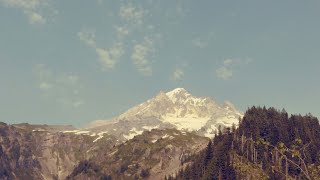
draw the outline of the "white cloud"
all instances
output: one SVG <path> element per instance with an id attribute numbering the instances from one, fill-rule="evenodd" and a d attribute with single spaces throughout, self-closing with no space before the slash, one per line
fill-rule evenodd
<path id="1" fill-rule="evenodd" d="M 84 104 L 84 101 L 82 100 L 77 100 L 79 101 L 74 101 L 72 105 L 74 105 L 72 106 L 76 108 Z"/>
<path id="2" fill-rule="evenodd" d="M 99 46 L 97 43 L 95 33 L 94 31 L 85 31 L 78 32 L 78 36 L 82 42 L 83 42 L 88 46 L 94 49 L 98 57 L 99 61 L 102 65 L 104 70 L 107 69 L 114 69 L 116 65 L 120 60 L 120 59 L 126 52 L 128 47 L 132 46 L 132 52 L 131 56 L 132 62 L 139 72 L 143 75 L 148 76 L 152 75 L 152 68 L 150 60 L 155 52 L 154 41 L 162 37 L 158 34 L 155 34 L 151 31 L 154 31 L 154 26 L 151 24 L 145 24 L 146 17 L 148 14 L 148 10 L 144 9 L 143 6 L 138 3 L 136 3 L 125 1 L 120 1 L 120 5 L 118 13 L 120 20 L 120 24 L 115 24 L 112 26 L 116 36 L 109 40 L 115 42 L 108 47 Z M 151 38 L 145 37 L 142 42 L 138 43 L 132 39 L 130 39 L 130 35 L 139 33 L 137 34 L 144 36 L 147 31 Z"/>
<path id="3" fill-rule="evenodd" d="M 48 90 L 53 87 L 53 85 L 47 82 L 40 82 L 39 84 L 39 88 L 42 90 Z"/>
<path id="4" fill-rule="evenodd" d="M 146 37 L 142 43 L 135 43 L 133 48 L 133 52 L 131 56 L 133 63 L 136 67 L 139 72 L 143 75 L 147 76 L 151 76 L 152 74 L 152 69 L 150 60 L 150 56 L 152 56 L 155 51 L 154 46 L 154 41 L 151 39 L 147 37 Z"/>
<path id="5" fill-rule="evenodd" d="M 113 69 L 118 62 L 120 57 L 124 54 L 123 46 L 120 44 L 116 44 L 115 46 L 109 49 L 106 49 L 96 48 L 96 51 L 99 57 L 99 59 L 101 63 L 105 68 L 109 69 Z"/>
<path id="6" fill-rule="evenodd" d="M 120 58 L 124 53 L 124 49 L 122 44 L 120 43 L 113 44 L 115 45 L 109 49 L 98 47 L 95 39 L 95 32 L 93 31 L 80 31 L 82 32 L 78 32 L 78 36 L 82 42 L 83 42 L 90 47 L 94 49 L 98 57 L 98 58 L 104 69 L 114 69 L 115 66 L 118 62 Z"/>
<path id="7" fill-rule="evenodd" d="M 86 31 L 77 32 L 79 33 L 77 34 L 81 41 L 82 41 L 87 45 L 90 47 L 94 47 L 92 48 L 96 47 L 95 32 L 91 30 L 90 31 L 86 30 Z"/>
<path id="8" fill-rule="evenodd" d="M 215 33 L 211 32 L 210 33 L 204 36 L 203 35 L 199 37 L 194 38 L 192 41 L 192 43 L 195 47 L 200 48 L 205 48 L 209 45 L 210 41 L 214 38 L 214 34 Z"/>
<path id="9" fill-rule="evenodd" d="M 176 10 L 177 14 L 182 17 L 186 17 L 189 12 L 189 10 L 186 5 L 186 1 L 184 0 L 179 0 L 181 1 L 177 1 Z"/>
<path id="10" fill-rule="evenodd" d="M 181 81 L 184 77 L 185 74 L 183 69 L 181 68 L 176 68 L 173 74 L 172 79 L 176 81 Z"/>
<path id="11" fill-rule="evenodd" d="M 143 21 L 144 17 L 147 13 L 148 12 L 141 7 L 134 6 L 132 3 L 123 3 L 125 4 L 121 4 L 120 8 L 119 15 L 122 19 L 132 24 L 139 25 L 143 24 Z"/>
<path id="12" fill-rule="evenodd" d="M 46 19 L 41 15 L 36 12 L 32 12 L 29 17 L 30 18 L 30 22 L 33 24 L 38 24 L 36 23 L 40 24 L 44 24 L 46 23 Z"/>
<path id="13" fill-rule="evenodd" d="M 221 67 L 216 70 L 216 76 L 224 80 L 227 80 L 232 78 L 234 74 L 233 71 L 236 65 L 237 66 L 243 64 L 247 64 L 253 61 L 251 58 L 242 59 L 236 58 L 230 59 L 232 58 L 227 58 L 229 59 L 225 59 L 222 64 L 224 64 Z"/>
<path id="14" fill-rule="evenodd" d="M 52 13 L 52 10 L 50 6 L 50 0 L 0 0 L 0 3 L 7 7 L 19 9 L 28 17 L 30 23 L 33 24 L 44 24 L 47 22 L 47 18 L 44 16 L 43 12 L 46 12 L 46 14 L 51 11 Z"/>
<path id="15" fill-rule="evenodd" d="M 223 62 L 224 66 L 230 66 L 239 61 L 238 59 L 225 59 Z"/>
<path id="16" fill-rule="evenodd" d="M 216 70 L 216 73 L 218 77 L 223 79 L 226 80 L 232 78 L 233 74 L 233 72 L 231 68 L 225 67 L 220 67 L 220 68 Z"/>
<path id="17" fill-rule="evenodd" d="M 130 31 L 129 28 L 128 28 L 124 26 L 114 26 L 115 29 L 117 34 L 118 38 L 122 39 L 128 35 L 129 35 Z"/>
<path id="18" fill-rule="evenodd" d="M 37 81 L 37 88 L 39 88 L 45 97 L 46 97 L 64 105 L 75 107 L 75 108 L 85 104 L 84 100 L 80 97 L 80 93 L 83 88 L 83 86 L 80 81 L 79 77 L 73 74 L 53 74 L 52 71 L 42 64 L 39 64 L 34 66 L 34 74 L 36 75 Z"/>
<path id="19" fill-rule="evenodd" d="M 203 48 L 207 47 L 208 43 L 208 42 L 203 40 L 200 38 L 196 38 L 192 40 L 193 45 L 199 48 Z"/>

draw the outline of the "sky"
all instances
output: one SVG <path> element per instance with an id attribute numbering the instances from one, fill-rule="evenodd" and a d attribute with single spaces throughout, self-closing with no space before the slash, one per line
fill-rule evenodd
<path id="1" fill-rule="evenodd" d="M 196 96 L 209 96 L 222 103 L 226 100 L 233 102 L 238 109 L 243 111 L 252 106 L 272 106 L 280 109 L 284 108 L 290 113 L 312 114 L 320 118 L 320 20 L 320 1 L 316 0 L 303 1 L 299 0 L 267 1 L 257 0 L 227 1 L 208 0 L 77 0 L 0 0 L 0 120 L 11 124 L 26 122 L 36 124 L 71 124 L 77 127 L 81 127 L 96 119 L 108 119 L 120 114 L 129 108 L 141 103 L 163 91 L 169 91 L 181 86 Z"/>

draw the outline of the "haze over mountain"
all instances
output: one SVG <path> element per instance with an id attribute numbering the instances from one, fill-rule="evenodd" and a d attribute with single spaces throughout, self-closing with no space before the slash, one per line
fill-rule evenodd
<path id="1" fill-rule="evenodd" d="M 108 120 L 99 120 L 92 122 L 86 130 L 93 132 L 99 133 L 103 132 L 114 135 L 121 139 L 130 139 L 144 131 L 154 129 L 175 128 L 179 130 L 186 131 L 195 132 L 199 135 L 212 138 L 217 131 L 219 126 L 224 127 L 230 127 L 234 124 L 237 125 L 239 121 L 239 117 L 243 116 L 241 112 L 237 110 L 233 104 L 227 101 L 221 105 L 216 102 L 213 98 L 207 97 L 196 97 L 183 88 L 178 88 L 166 93 L 161 92 L 153 98 L 132 108 L 115 118 Z"/>

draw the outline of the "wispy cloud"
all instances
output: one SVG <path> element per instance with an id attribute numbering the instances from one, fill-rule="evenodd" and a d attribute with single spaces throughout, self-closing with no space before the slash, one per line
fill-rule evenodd
<path id="1" fill-rule="evenodd" d="M 184 77 L 185 74 L 183 69 L 181 68 L 176 68 L 173 74 L 172 79 L 172 80 L 177 81 L 181 81 Z"/>
<path id="2" fill-rule="evenodd" d="M 176 8 L 177 14 L 182 17 L 186 17 L 189 12 L 189 10 L 186 5 L 188 4 L 188 2 L 184 0 L 179 0 L 181 1 L 177 1 Z"/>
<path id="3" fill-rule="evenodd" d="M 232 78 L 233 74 L 233 70 L 231 68 L 223 66 L 216 70 L 216 73 L 219 78 L 226 80 Z"/>
<path id="4" fill-rule="evenodd" d="M 217 77 L 222 79 L 225 80 L 231 79 L 234 75 L 234 71 L 233 73 L 235 67 L 242 64 L 248 64 L 252 62 L 252 59 L 250 58 L 242 59 L 236 58 L 232 58 L 234 59 L 226 59 L 222 62 L 222 66 L 217 69 L 216 68 L 216 73 Z"/>
<path id="5" fill-rule="evenodd" d="M 186 67 L 190 66 L 185 62 L 183 63 L 182 63 L 176 66 L 176 67 L 173 72 L 173 73 L 170 78 L 170 80 L 175 81 L 181 81 L 183 80 L 185 75 L 185 71 Z"/>
<path id="6" fill-rule="evenodd" d="M 104 67 L 104 68 L 109 69 L 114 69 L 115 66 L 118 62 L 120 58 L 124 53 L 124 50 L 122 44 L 115 44 L 114 47 L 110 48 L 111 49 L 106 49 L 96 48 L 96 51 L 99 57 L 99 59 L 101 63 Z"/>
<path id="7" fill-rule="evenodd" d="M 77 33 L 79 34 L 77 34 L 81 41 L 82 41 L 87 45 L 90 47 L 91 47 L 95 48 L 96 46 L 95 31 L 91 30 L 85 30 L 83 31 Z"/>
<path id="8" fill-rule="evenodd" d="M 116 65 L 120 62 L 121 57 L 127 53 L 132 49 L 131 56 L 130 56 L 133 64 L 139 72 L 141 74 L 145 76 L 152 76 L 152 59 L 156 50 L 155 47 L 155 42 L 162 37 L 158 33 L 154 33 L 154 25 L 146 23 L 146 19 L 149 14 L 147 9 L 146 9 L 140 4 L 136 2 L 120 1 L 120 5 L 117 14 L 121 22 L 115 24 L 112 26 L 114 34 L 116 35 L 112 40 L 114 43 L 110 46 L 106 48 L 101 46 L 97 44 L 95 31 L 91 30 L 85 30 L 78 32 L 78 36 L 80 40 L 88 46 L 94 49 L 98 57 L 99 61 L 102 65 L 104 70 L 109 69 L 114 69 Z M 136 38 L 141 36 L 144 38 L 140 41 L 135 39 Z"/>
<path id="9" fill-rule="evenodd" d="M 114 27 L 115 31 L 116 29 L 117 37 L 122 40 L 124 38 L 129 35 L 130 31 L 130 29 L 128 27 L 124 26 L 119 26 L 115 25 Z"/>
<path id="10" fill-rule="evenodd" d="M 84 100 L 80 97 L 80 92 L 83 88 L 83 86 L 80 81 L 79 77 L 73 74 L 55 74 L 48 68 L 43 64 L 36 64 L 33 71 L 36 76 L 37 80 L 37 88 L 39 88 L 45 97 L 52 99 L 58 103 L 62 103 L 64 105 L 75 107 L 75 108 L 80 106 L 84 104 Z"/>
<path id="11" fill-rule="evenodd" d="M 118 63 L 120 58 L 124 53 L 124 49 L 122 44 L 121 43 L 117 43 L 112 46 L 114 47 L 108 48 L 102 48 L 97 46 L 96 39 L 95 40 L 96 37 L 95 32 L 91 30 L 90 31 L 86 30 L 84 31 L 78 32 L 78 36 L 80 40 L 86 44 L 88 46 L 94 49 L 102 66 L 103 66 L 103 69 L 114 69 L 116 64 Z"/>
<path id="12" fill-rule="evenodd" d="M 119 9 L 119 14 L 118 12 L 119 17 L 122 21 L 121 25 L 117 24 L 113 25 L 113 29 L 116 35 L 116 37 L 112 46 L 108 48 L 105 48 L 97 45 L 95 31 L 91 30 L 85 30 L 78 32 L 78 36 L 82 42 L 83 42 L 88 46 L 94 49 L 98 57 L 99 61 L 103 67 L 104 70 L 109 69 L 114 69 L 116 65 L 120 60 L 120 58 L 124 55 L 126 50 L 123 45 L 125 43 L 126 39 L 129 35 L 129 34 L 133 32 L 135 28 L 140 27 L 143 25 L 144 18 L 147 13 L 143 8 L 130 2 L 121 2 Z M 147 55 L 142 53 L 149 53 L 145 46 L 143 46 L 148 44 L 134 44 L 134 50 L 133 57 L 135 58 L 134 62 L 137 67 L 139 67 L 139 71 L 143 72 L 143 74 L 151 74 L 152 70 L 148 65 L 147 60 L 142 57 Z"/>
<path id="13" fill-rule="evenodd" d="M 134 5 L 130 2 L 128 3 L 122 3 L 120 7 L 119 15 L 121 18 L 129 23 L 137 25 L 139 25 L 143 24 L 143 22 L 144 18 L 148 11 L 139 6 Z"/>
<path id="14" fill-rule="evenodd" d="M 175 0 L 177 1 L 172 1 L 172 2 L 169 7 L 165 8 L 163 12 L 163 14 L 167 19 L 167 23 L 171 24 L 172 25 L 176 25 L 180 23 L 182 19 L 184 19 L 189 15 L 190 11 L 191 4 L 189 0 Z"/>
<path id="15" fill-rule="evenodd" d="M 29 16 L 30 22 L 33 24 L 45 24 L 47 20 L 43 16 L 36 12 L 32 12 Z"/>
<path id="16" fill-rule="evenodd" d="M 151 76 L 152 74 L 152 68 L 150 59 L 154 52 L 155 52 L 154 45 L 154 40 L 150 38 L 146 37 L 145 37 L 143 42 L 139 43 L 135 43 L 133 48 L 133 52 L 131 56 L 133 63 L 136 67 L 139 72 L 143 75 L 147 76 Z"/>
<path id="17" fill-rule="evenodd" d="M 49 13 L 47 12 L 52 12 L 57 13 L 57 11 L 53 11 L 53 10 L 50 5 L 50 0 L 0 0 L 0 3 L 7 7 L 14 8 L 21 10 L 28 18 L 30 23 L 33 24 L 45 24 L 47 21 L 47 17 L 45 16 Z"/>
<path id="18" fill-rule="evenodd" d="M 160 37 L 152 32 L 154 29 L 152 24 L 146 24 L 146 18 L 150 15 L 148 10 L 142 6 L 137 3 L 127 2 L 120 3 L 119 16 L 122 21 L 122 26 L 115 26 L 118 38 L 122 40 L 130 34 L 135 34 L 138 32 L 143 34 L 144 38 L 142 41 L 133 41 L 133 44 L 128 44 L 130 46 L 132 45 L 132 51 L 131 58 L 132 62 L 140 74 L 146 76 L 151 76 L 153 72 L 151 59 L 152 59 L 156 50 L 155 47 L 155 41 Z M 145 35 L 145 31 L 149 31 L 149 35 Z"/>
<path id="19" fill-rule="evenodd" d="M 210 33 L 204 36 L 203 35 L 195 38 L 192 41 L 192 43 L 195 47 L 200 48 L 205 48 L 209 45 L 210 41 L 214 38 L 214 34 L 215 33 L 211 32 Z"/>

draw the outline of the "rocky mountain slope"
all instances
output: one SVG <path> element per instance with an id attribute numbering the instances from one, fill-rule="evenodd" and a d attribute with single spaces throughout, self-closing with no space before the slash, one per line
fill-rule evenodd
<path id="1" fill-rule="evenodd" d="M 147 131 L 123 143 L 111 135 L 101 134 L 92 135 L 85 131 L 74 130 L 70 127 L 58 127 L 42 125 L 31 125 L 27 124 L 11 125 L 0 123 L 0 179 L 34 179 L 39 180 L 44 179 L 48 180 L 61 179 L 92 179 L 96 179 L 110 177 L 118 177 L 115 179 L 131 179 L 135 176 L 142 178 L 146 178 L 151 175 L 155 179 L 162 179 L 165 175 L 181 168 L 181 161 L 190 155 L 195 153 L 203 149 L 209 138 L 198 136 L 192 133 L 183 132 L 173 129 Z"/>
<path id="2" fill-rule="evenodd" d="M 87 161 L 80 163 L 69 177 L 71 179 L 87 179 L 101 177 L 113 177 L 113 179 L 145 179 L 151 176 L 153 180 L 162 179 L 167 175 L 175 173 L 184 166 L 182 162 L 187 161 L 187 158 L 205 148 L 209 140 L 209 139 L 191 133 L 183 132 L 173 129 L 167 129 L 165 130 L 157 130 L 147 131 L 140 135 L 136 136 L 132 139 L 114 148 L 109 152 L 101 151 Z"/>
<path id="3" fill-rule="evenodd" d="M 211 98 L 193 96 L 183 88 L 179 88 L 167 93 L 161 92 L 155 97 L 131 109 L 117 117 L 110 120 L 103 120 L 92 122 L 88 128 L 82 129 L 76 129 L 71 126 L 56 126 L 21 124 L 14 125 L 0 124 L 0 179 L 44 179 L 48 180 L 63 179 L 108 179 L 112 177 L 118 179 L 145 179 L 149 177 L 153 179 L 163 179 L 166 175 L 175 173 L 187 164 L 190 156 L 205 148 L 209 138 L 213 137 L 219 126 L 228 127 L 238 123 L 238 118 L 243 116 L 229 101 L 220 106 Z"/>
<path id="4" fill-rule="evenodd" d="M 241 112 L 237 110 L 233 104 L 227 101 L 222 105 L 220 105 L 211 98 L 207 97 L 197 97 L 192 95 L 183 88 L 178 88 L 167 93 L 161 92 L 155 97 L 145 102 L 130 109 L 121 115 L 110 120 L 100 120 L 92 122 L 87 130 L 91 132 L 106 132 L 106 134 L 111 134 L 122 140 L 130 139 L 146 130 L 155 129 L 175 128 L 183 131 L 194 132 L 199 135 L 212 138 L 217 130 L 219 126 L 224 127 L 231 127 L 233 123 L 237 126 L 239 117 L 243 116 Z"/>
<path id="5" fill-rule="evenodd" d="M 93 155 L 90 151 L 102 147 L 106 152 L 117 142 L 109 137 L 105 137 L 104 141 L 93 143 L 95 137 L 87 135 L 61 132 L 63 131 L 72 129 L 71 127 L 39 125 L 20 124 L 18 125 L 8 125 L 4 123 L 0 123 L 0 179 L 63 179 L 70 174 L 79 161 L 86 159 Z"/>

